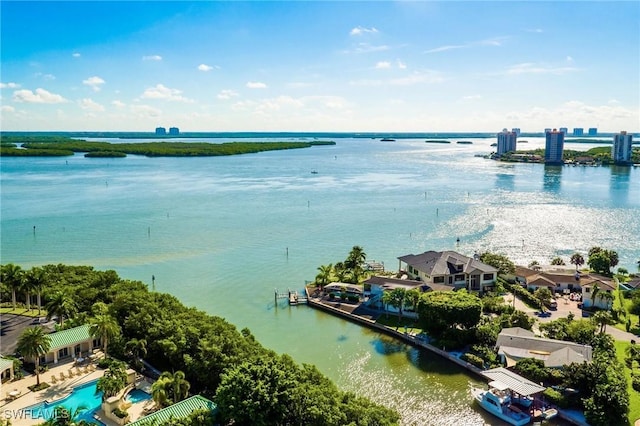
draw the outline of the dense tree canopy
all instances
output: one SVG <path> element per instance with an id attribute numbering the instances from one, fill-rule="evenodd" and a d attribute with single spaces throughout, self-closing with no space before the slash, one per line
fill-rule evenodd
<path id="1" fill-rule="evenodd" d="M 317 423 L 295 422 L 301 424 L 342 425 L 352 423 L 356 425 L 384 425 L 397 423 L 399 418 L 396 413 L 362 398 L 338 391 L 334 384 L 313 367 L 296 365 L 289 357 L 279 356 L 261 346 L 247 329 L 240 330 L 223 319 L 183 305 L 177 298 L 167 294 L 150 292 L 144 282 L 121 280 L 114 271 L 98 271 L 86 266 L 59 265 L 43 265 L 42 270 L 46 277 L 42 288 L 43 301 L 51 311 L 64 316 L 63 328 L 93 321 L 94 334 L 108 337 L 109 354 L 120 359 L 142 357 L 157 369 L 176 373 L 165 375 L 167 386 L 164 390 L 168 401 L 184 398 L 186 390 L 213 399 L 223 378 L 235 374 L 258 374 L 275 379 L 274 389 L 285 389 L 283 396 L 290 396 L 286 416 L 295 413 L 302 419 L 319 419 Z M 200 415 L 195 418 L 174 423 L 182 425 L 210 425 L 211 418 Z M 254 401 L 266 404 L 252 406 L 256 413 L 269 413 L 271 399 Z M 233 408 L 225 406 L 231 399 L 216 401 L 222 413 L 234 413 Z M 1 297 L 10 299 L 12 287 L 3 285 Z M 116 380 L 104 383 L 105 388 L 115 389 Z M 227 391 L 220 391 L 220 395 L 233 393 L 227 381 Z M 237 424 L 242 424 L 243 417 L 234 415 Z M 268 370 L 277 367 L 283 370 Z"/>
<path id="2" fill-rule="evenodd" d="M 288 356 L 266 355 L 251 363 L 245 362 L 224 373 L 215 398 L 220 403 L 220 416 L 223 424 L 255 425 L 260 426 L 299 424 L 310 425 L 395 425 L 399 419 L 398 415 L 390 410 L 373 405 L 366 399 L 357 397 L 352 394 L 341 392 L 312 366 L 306 365 L 300 367 Z"/>
<path id="3" fill-rule="evenodd" d="M 503 255 L 485 252 L 480 255 L 480 261 L 493 267 L 497 268 L 500 275 L 506 275 L 515 273 L 515 264 L 507 257 Z"/>
<path id="4" fill-rule="evenodd" d="M 587 263 L 594 272 L 610 276 L 611 274 L 611 268 L 617 266 L 618 262 L 618 255 L 616 251 L 604 249 L 598 246 L 590 248 L 588 255 L 589 255 Z"/>
<path id="5" fill-rule="evenodd" d="M 454 292 L 450 291 L 435 291 L 424 293 L 421 297 L 418 303 L 418 317 L 419 325 L 432 336 L 439 336 L 448 329 L 454 329 L 459 327 L 465 329 L 473 327 L 478 324 L 482 310 L 482 304 L 480 299 L 476 295 L 468 293 L 464 290 Z"/>

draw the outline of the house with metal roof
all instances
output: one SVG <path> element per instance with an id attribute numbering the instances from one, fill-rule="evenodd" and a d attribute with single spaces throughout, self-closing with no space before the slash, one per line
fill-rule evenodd
<path id="1" fill-rule="evenodd" d="M 50 340 L 50 348 L 48 352 L 40 358 L 40 364 L 52 363 L 56 364 L 61 361 L 69 360 L 83 356 L 87 356 L 92 350 L 101 346 L 101 338 L 91 336 L 89 329 L 89 324 L 76 327 L 48 334 Z M 33 362 L 33 359 L 26 360 Z"/>
<path id="2" fill-rule="evenodd" d="M 215 403 L 199 395 L 196 395 L 155 412 L 149 415 L 128 424 L 130 426 L 158 426 L 166 424 L 171 419 L 178 419 L 185 418 L 192 414 L 195 411 L 206 410 L 215 413 L 217 407 Z"/>
<path id="3" fill-rule="evenodd" d="M 422 281 L 429 284 L 447 285 L 456 289 L 464 288 L 470 291 L 484 291 L 493 286 L 497 277 L 498 269 L 492 266 L 483 263 L 478 260 L 453 251 L 428 251 L 418 255 L 411 254 L 399 257 L 399 267 L 400 271 L 407 274 L 410 279 Z"/>
<path id="4" fill-rule="evenodd" d="M 491 381 L 495 381 L 505 385 L 514 392 L 522 396 L 534 396 L 541 393 L 545 390 L 545 387 L 535 383 L 503 367 L 493 368 L 495 369 L 486 370 L 481 373 L 484 377 Z"/>
<path id="5" fill-rule="evenodd" d="M 509 367 L 515 365 L 517 361 L 527 358 L 539 359 L 544 362 L 545 367 L 554 368 L 561 368 L 566 365 L 577 363 L 591 362 L 592 358 L 592 347 L 588 345 L 584 345 L 572 342 L 536 337 L 533 332 L 519 327 L 504 328 L 498 336 L 495 348 L 504 363 Z"/>

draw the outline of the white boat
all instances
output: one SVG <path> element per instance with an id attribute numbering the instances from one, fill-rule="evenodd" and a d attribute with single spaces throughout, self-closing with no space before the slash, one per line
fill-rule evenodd
<path id="1" fill-rule="evenodd" d="M 491 381 L 488 389 L 472 388 L 471 392 L 475 400 L 488 412 L 508 423 L 515 426 L 523 426 L 531 423 L 531 416 L 512 405 L 511 392 L 508 386 L 498 381 Z"/>

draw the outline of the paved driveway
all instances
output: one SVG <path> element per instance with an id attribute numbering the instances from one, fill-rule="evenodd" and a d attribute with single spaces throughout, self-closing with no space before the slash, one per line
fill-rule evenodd
<path id="1" fill-rule="evenodd" d="M 33 325 L 34 318 L 24 316 L 2 313 L 4 314 L 0 314 L 0 353 L 3 355 L 11 355 L 15 352 L 15 348 L 18 340 L 24 329 Z"/>
<path id="2" fill-rule="evenodd" d="M 550 314 L 550 315 L 543 317 L 536 315 L 538 311 L 525 305 L 520 299 L 516 298 L 515 304 L 515 308 L 524 312 L 541 323 L 549 322 L 561 318 L 567 317 L 569 313 L 573 313 L 576 319 L 582 319 L 582 311 L 578 306 L 578 302 L 560 297 L 557 300 L 557 310 L 547 310 Z M 622 330 L 620 330 L 612 326 L 607 326 L 606 332 L 614 337 L 615 340 L 629 341 L 632 340 L 640 341 L 640 337 Z M 513 296 L 510 294 L 504 295 L 505 303 L 512 305 L 513 303 Z M 534 328 L 537 329 L 537 328 L 534 324 Z"/>

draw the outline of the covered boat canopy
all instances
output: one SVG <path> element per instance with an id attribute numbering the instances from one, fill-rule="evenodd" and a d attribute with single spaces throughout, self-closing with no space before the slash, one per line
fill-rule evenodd
<path id="1" fill-rule="evenodd" d="M 508 390 L 509 388 L 509 386 L 499 381 L 495 380 L 489 383 L 490 388 L 494 388 L 500 391 Z"/>
<path id="2" fill-rule="evenodd" d="M 488 370 L 482 372 L 482 375 L 491 381 L 489 384 L 497 382 L 505 386 L 509 389 L 523 396 L 531 396 L 543 392 L 545 388 L 525 378 L 502 367 Z"/>

